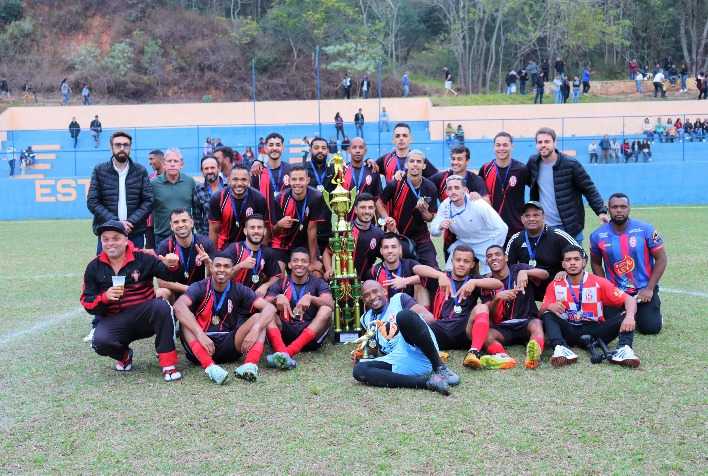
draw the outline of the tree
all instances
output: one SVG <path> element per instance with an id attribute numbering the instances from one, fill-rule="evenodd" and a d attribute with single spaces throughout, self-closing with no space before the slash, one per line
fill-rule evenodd
<path id="1" fill-rule="evenodd" d="M 680 12 L 680 35 L 682 51 L 689 71 L 694 74 L 699 71 L 706 71 L 708 68 L 708 3 L 704 0 L 680 0 L 678 8 Z"/>

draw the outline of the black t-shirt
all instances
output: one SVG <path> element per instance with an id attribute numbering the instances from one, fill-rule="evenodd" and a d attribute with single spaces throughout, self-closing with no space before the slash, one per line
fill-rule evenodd
<path id="1" fill-rule="evenodd" d="M 517 232 L 523 230 L 523 225 L 521 221 L 522 209 L 525 202 L 525 187 L 529 181 L 529 171 L 526 165 L 512 158 L 509 166 L 504 168 L 495 167 L 494 159 L 481 167 L 480 174 L 490 192 L 493 207 L 509 228 L 508 237 Z"/>
<path id="2" fill-rule="evenodd" d="M 372 279 L 377 281 L 383 286 L 385 281 L 389 279 L 393 279 L 393 273 L 400 277 L 408 278 L 414 275 L 413 268 L 422 264 L 412 259 L 402 258 L 399 262 L 399 267 L 391 270 L 385 267 L 383 262 L 377 264 L 367 269 L 363 274 L 362 280 L 368 280 Z M 408 286 L 400 291 L 396 290 L 390 287 L 388 288 L 384 287 L 387 291 L 389 299 L 398 292 L 402 292 L 411 296 L 414 294 L 414 286 Z M 427 278 L 421 278 L 421 284 L 424 288 L 427 282 Z"/>
<path id="3" fill-rule="evenodd" d="M 307 282 L 303 285 L 294 284 L 290 277 L 282 277 L 270 286 L 267 293 L 267 297 L 274 297 L 283 294 L 289 299 L 290 305 L 293 311 L 301 297 L 308 293 L 313 297 L 320 297 L 324 295 L 331 295 L 331 289 L 325 281 L 317 277 L 309 276 Z M 312 305 L 308 309 L 302 317 L 301 315 L 301 320 L 310 321 L 315 317 L 319 307 Z M 281 315 L 281 317 L 286 318 L 286 316 Z"/>
<path id="4" fill-rule="evenodd" d="M 495 324 L 513 319 L 525 319 L 537 317 L 538 310 L 532 289 L 527 288 L 525 293 L 519 292 L 514 300 L 508 301 L 502 301 L 498 303 L 496 313 L 490 317 Z M 509 274 L 505 280 L 501 280 L 503 284 L 502 288 L 498 290 L 481 290 L 481 296 L 482 302 L 486 304 L 492 301 L 498 292 L 514 288 L 520 271 L 533 269 L 534 268 L 526 264 L 511 264 L 509 267 Z M 541 282 L 533 278 L 529 278 L 529 286 L 538 286 Z M 484 277 L 493 277 L 491 272 Z"/>
<path id="5" fill-rule="evenodd" d="M 379 168 L 379 172 L 385 177 L 386 183 L 392 180 L 395 173 L 399 170 L 406 171 L 405 164 L 407 157 L 398 157 L 396 151 L 392 151 L 379 157 L 376 161 Z M 430 179 L 429 178 L 438 173 L 438 170 L 426 157 L 425 162 L 425 169 L 423 169 L 423 177 Z"/>
<path id="6" fill-rule="evenodd" d="M 344 174 L 342 186 L 345 189 L 350 191 L 353 189 L 357 189 L 357 195 L 364 193 L 369 193 L 376 199 L 380 197 L 383 189 L 381 180 L 381 176 L 379 172 L 372 172 L 371 168 L 367 166 L 356 168 L 349 164 Z M 353 211 L 353 202 L 352 208 L 347 215 L 347 220 L 351 222 L 354 216 Z"/>
<path id="7" fill-rule="evenodd" d="M 354 268 L 360 280 L 362 279 L 367 269 L 371 268 L 378 257 L 378 249 L 381 237 L 384 233 L 382 229 L 372 224 L 369 228 L 364 230 L 360 229 L 354 220 L 352 228 L 352 235 L 356 240 L 356 244 L 353 256 Z M 331 247 L 328 251 L 332 252 Z"/>
<path id="8" fill-rule="evenodd" d="M 458 319 L 468 318 L 480 298 L 480 288 L 475 288 L 473 292 L 463 300 L 458 299 L 456 304 L 454 297 L 446 297 L 445 293 L 438 288 L 435 294 L 433 305 L 433 313 L 436 320 L 441 320 L 453 318 Z M 448 277 L 454 285 L 457 291 L 464 285 L 465 280 L 453 280 L 452 273 L 446 272 Z M 471 275 L 469 279 L 482 279 L 477 275 Z M 455 312 L 455 305 L 460 305 L 460 312 Z"/>
<path id="9" fill-rule="evenodd" d="M 268 212 L 267 216 L 271 215 L 271 210 L 273 206 L 275 196 L 275 192 L 281 193 L 290 188 L 289 176 L 291 168 L 291 164 L 281 161 L 280 167 L 273 169 L 268 169 L 268 160 L 265 160 L 260 176 L 251 176 L 251 186 L 257 189 L 265 196 L 268 207 Z"/>
<path id="10" fill-rule="evenodd" d="M 241 326 L 254 312 L 254 303 L 260 298 L 250 289 L 238 283 L 230 281 L 227 289 L 222 293 L 216 292 L 211 284 L 211 277 L 190 285 L 184 295 L 190 299 L 191 303 L 189 307 L 194 314 L 199 325 L 206 332 L 230 332 Z M 215 315 L 219 319 L 212 319 Z"/>
<path id="11" fill-rule="evenodd" d="M 489 195 L 489 190 L 483 179 L 478 175 L 470 171 L 466 171 L 465 178 L 465 186 L 468 188 L 469 192 L 477 192 L 480 196 L 484 197 Z M 430 181 L 434 183 L 437 189 L 438 197 L 440 202 L 444 201 L 448 196 L 446 189 L 446 181 L 449 176 L 454 175 L 451 168 L 447 170 L 441 171 L 431 177 Z"/>
<path id="12" fill-rule="evenodd" d="M 244 222 L 247 217 L 255 213 L 261 214 L 268 222 L 267 203 L 265 196 L 253 187 L 249 187 L 241 200 L 234 197 L 231 188 L 224 188 L 213 194 L 209 203 L 209 221 L 221 223 L 221 228 L 218 238 L 217 249 L 222 250 L 229 244 L 245 239 Z M 235 226 L 237 221 L 240 226 Z"/>
<path id="13" fill-rule="evenodd" d="M 197 259 L 198 252 L 196 245 L 201 245 L 207 254 L 212 258 L 216 252 L 212 241 L 207 237 L 196 234 L 193 234 L 193 243 L 191 246 L 183 247 L 177 242 L 175 235 L 170 236 L 159 244 L 156 250 L 156 254 L 160 256 L 164 256 L 169 253 L 174 253 L 178 255 L 180 259 L 179 276 L 178 283 L 183 284 L 191 284 L 202 280 L 206 278 L 206 265 Z"/>
<path id="14" fill-rule="evenodd" d="M 393 180 L 388 183 L 381 195 L 381 200 L 386 207 L 389 215 L 394 218 L 397 224 L 398 232 L 410 238 L 417 243 L 423 243 L 431 241 L 427 222 L 423 218 L 421 212 L 416 208 L 419 197 L 425 198 L 429 206 L 428 211 L 435 216 L 438 210 L 437 195 L 437 190 L 434 184 L 424 177 L 420 186 L 415 192 L 411 187 L 406 176 L 401 181 Z"/>
<path id="15" fill-rule="evenodd" d="M 322 193 L 308 185 L 305 198 L 299 202 L 293 198 L 291 188 L 279 194 L 271 210 L 271 222 L 275 227 L 276 223 L 287 215 L 300 220 L 283 234 L 273 236 L 272 243 L 272 248 L 287 250 L 302 246 L 309 247 L 307 231 L 310 221 L 319 223 L 327 219 L 326 208 Z"/>
<path id="16" fill-rule="evenodd" d="M 310 181 L 308 185 L 319 190 L 319 185 L 326 191 L 330 193 L 334 190 L 335 186 L 332 182 L 334 174 L 334 167 L 325 164 L 318 166 L 311 161 L 306 164 L 308 174 Z M 332 236 L 332 213 L 329 207 L 325 205 L 324 213 L 325 215 L 323 221 L 318 224 L 318 241 L 325 242 Z"/>
<path id="17" fill-rule="evenodd" d="M 262 245 L 253 257 L 257 259 L 257 273 L 254 273 L 254 269 L 246 269 L 242 270 L 235 276 L 233 280 L 253 290 L 255 290 L 275 276 L 280 276 L 282 272 L 272 248 Z M 250 257 L 253 252 L 247 247 L 245 242 L 231 243 L 223 250 L 231 255 L 234 261 L 234 265 L 246 260 Z M 254 283 L 253 278 L 254 274 L 258 276 L 258 280 Z"/>

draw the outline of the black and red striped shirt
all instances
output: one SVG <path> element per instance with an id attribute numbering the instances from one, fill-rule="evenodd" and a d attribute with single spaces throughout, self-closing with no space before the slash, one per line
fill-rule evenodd
<path id="1" fill-rule="evenodd" d="M 250 289 L 238 283 L 231 281 L 227 294 L 224 298 L 223 293 L 216 291 L 212 286 L 210 278 L 191 284 L 184 295 L 190 300 L 188 306 L 195 316 L 197 323 L 204 332 L 230 332 L 238 328 L 255 312 L 254 303 L 261 298 Z M 217 312 L 214 306 L 221 301 L 221 306 Z M 218 316 L 218 322 L 211 321 L 213 316 Z"/>
<path id="2" fill-rule="evenodd" d="M 218 243 L 214 244 L 219 252 L 229 244 L 245 239 L 244 224 L 245 218 L 255 213 L 263 215 L 268 226 L 267 202 L 265 196 L 253 187 L 249 187 L 246 194 L 241 200 L 234 197 L 231 188 L 224 188 L 213 195 L 209 204 L 209 221 L 221 223 L 221 228 L 218 237 Z M 236 221 L 240 223 L 236 227 Z"/>
<path id="3" fill-rule="evenodd" d="M 390 270 L 386 268 L 383 262 L 377 264 L 369 268 L 364 271 L 362 279 L 367 280 L 372 279 L 377 281 L 383 286 L 385 281 L 389 279 L 393 279 L 393 274 L 406 278 L 411 277 L 415 274 L 413 268 L 422 264 L 412 259 L 403 258 L 399 260 L 399 266 Z M 414 286 L 408 286 L 401 291 L 398 291 L 390 287 L 384 287 L 387 291 L 389 299 L 398 292 L 403 292 L 411 296 L 414 296 Z M 427 282 L 427 278 L 421 277 L 421 285 L 426 288 Z"/>
<path id="4" fill-rule="evenodd" d="M 355 220 L 352 227 L 352 236 L 356 239 L 356 243 L 353 255 L 354 270 L 361 280 L 366 270 L 372 267 L 378 257 L 378 250 L 381 238 L 384 233 L 382 229 L 372 224 L 368 229 L 363 229 L 359 228 Z M 328 250 L 333 253 L 330 247 Z"/>
<path id="5" fill-rule="evenodd" d="M 257 274 L 252 268 L 240 270 L 232 280 L 235 281 L 253 290 L 254 290 L 266 283 L 274 276 L 280 276 L 282 272 L 272 248 L 261 244 L 260 249 L 260 260 L 257 264 Z M 243 261 L 247 260 L 251 255 L 252 251 L 247 247 L 246 242 L 230 243 L 224 251 L 228 253 L 233 258 L 234 266 Z M 258 275 L 258 281 L 254 283 L 253 278 L 254 274 Z M 258 259 L 258 251 L 253 254 L 254 259 Z"/>
<path id="6" fill-rule="evenodd" d="M 298 201 L 293 197 L 292 188 L 278 195 L 271 210 L 271 222 L 274 226 L 283 218 L 287 216 L 297 219 L 291 228 L 278 235 L 272 235 L 272 248 L 277 249 L 289 250 L 298 247 L 309 247 L 308 238 L 308 226 L 310 222 L 323 222 L 327 216 L 327 210 L 322 193 L 308 185 L 305 199 Z"/>
<path id="7" fill-rule="evenodd" d="M 289 173 L 290 175 L 291 165 L 281 160 L 281 164 L 279 168 L 270 169 L 270 175 L 267 162 L 263 164 L 263 168 L 259 176 L 251 176 L 251 187 L 259 190 L 266 199 L 268 212 L 263 215 L 267 217 L 271 215 L 271 210 L 275 201 L 275 193 L 280 194 L 290 188 Z M 272 185 L 275 184 L 275 189 Z"/>
<path id="8" fill-rule="evenodd" d="M 373 172 L 369 166 L 364 166 L 356 169 L 353 165 L 349 164 L 344 174 L 342 187 L 350 192 L 353 188 L 357 190 L 357 195 L 364 193 L 369 193 L 376 199 L 380 197 L 383 189 L 381 179 L 381 174 L 378 172 Z M 354 218 L 353 209 L 353 202 L 352 208 L 345 218 L 350 222 Z"/>
<path id="9" fill-rule="evenodd" d="M 275 297 L 282 294 L 288 299 L 292 310 L 294 310 L 298 302 L 295 298 L 296 293 L 301 299 L 304 295 L 309 294 L 313 297 L 320 297 L 324 295 L 331 295 L 331 290 L 328 284 L 323 280 L 317 277 L 309 276 L 305 284 L 294 284 L 289 277 L 284 277 L 279 279 L 269 287 L 266 297 Z M 301 320 L 308 321 L 313 320 L 319 310 L 319 306 L 311 305 L 305 313 L 301 316 Z M 280 317 L 286 320 L 292 320 L 294 316 L 286 316 L 283 312 Z M 296 289 L 294 294 L 291 284 L 295 285 Z"/>
<path id="10" fill-rule="evenodd" d="M 417 195 L 421 198 L 426 197 L 428 202 L 428 211 L 435 216 L 438 209 L 436 185 L 424 177 L 420 186 L 416 192 L 410 187 L 406 176 L 401 180 L 393 180 L 389 182 L 383 191 L 380 198 L 382 202 L 386 207 L 388 214 L 396 221 L 398 232 L 410 238 L 417 243 L 431 242 L 428 224 L 423 218 L 417 207 L 418 199 Z"/>
<path id="11" fill-rule="evenodd" d="M 387 183 L 391 181 L 398 170 L 406 171 L 405 164 L 407 157 L 401 157 L 397 156 L 397 152 L 394 150 L 379 157 L 376 162 L 379 167 L 379 173 L 385 177 Z M 438 169 L 425 157 L 425 167 L 423 170 L 423 175 L 425 178 L 429 178 L 438 173 Z"/>
<path id="12" fill-rule="evenodd" d="M 202 280 L 206 278 L 206 264 L 197 260 L 198 252 L 196 245 L 201 245 L 209 256 L 213 258 L 215 251 L 212 241 L 208 238 L 195 233 L 192 235 L 194 239 L 192 246 L 182 247 L 178 242 L 175 235 L 170 236 L 159 244 L 156 250 L 157 255 L 164 256 L 169 253 L 177 254 L 180 258 L 180 277 L 174 282 L 187 285 Z M 188 266 L 185 270 L 185 262 Z"/>
<path id="13" fill-rule="evenodd" d="M 455 302 L 455 298 L 451 296 L 447 297 L 443 291 L 438 288 L 435 294 L 433 302 L 433 314 L 436 320 L 441 320 L 453 318 L 460 319 L 468 318 L 481 296 L 479 288 L 475 288 L 471 294 L 463 300 L 458 299 L 457 304 Z M 459 290 L 465 282 L 465 280 L 454 280 L 455 289 Z M 461 306 L 461 310 L 458 314 L 453 308 L 457 305 Z M 481 279 L 481 276 L 475 275 L 470 275 L 470 279 Z M 446 274 L 452 283 L 453 279 L 452 273 L 448 272 Z"/>
<path id="14" fill-rule="evenodd" d="M 509 228 L 507 238 L 524 229 L 521 219 L 522 209 L 525 202 L 525 188 L 529 181 L 529 172 L 526 165 L 512 158 L 510 165 L 504 168 L 495 167 L 495 159 L 482 166 L 479 173 L 490 192 L 492 206 Z"/>
<path id="15" fill-rule="evenodd" d="M 536 304 L 531 286 L 538 286 L 541 281 L 535 278 L 529 277 L 529 285 L 525 293 L 519 292 L 514 300 L 506 301 L 502 301 L 498 302 L 496 312 L 491 316 L 493 324 L 497 325 L 502 322 L 512 319 L 526 319 L 538 317 L 538 309 Z M 535 269 L 527 264 L 519 263 L 517 264 L 509 264 L 509 274 L 506 279 L 502 280 L 503 287 L 496 290 L 481 290 L 481 301 L 486 304 L 492 301 L 498 292 L 514 288 L 520 271 Z M 489 273 L 483 277 L 494 277 Z"/>

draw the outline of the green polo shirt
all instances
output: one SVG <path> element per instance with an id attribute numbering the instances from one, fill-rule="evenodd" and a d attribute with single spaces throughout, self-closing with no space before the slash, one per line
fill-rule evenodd
<path id="1" fill-rule="evenodd" d="M 172 210 L 178 208 L 183 208 L 191 212 L 192 208 L 192 197 L 193 191 L 196 185 L 195 180 L 190 176 L 180 173 L 178 180 L 174 184 L 167 179 L 164 173 L 151 180 L 154 198 L 153 211 L 155 235 L 167 236 L 172 233 L 170 225 L 170 215 Z"/>

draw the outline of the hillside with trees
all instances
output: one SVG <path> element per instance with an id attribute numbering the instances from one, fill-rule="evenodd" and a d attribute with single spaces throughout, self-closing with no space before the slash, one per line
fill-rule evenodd
<path id="1" fill-rule="evenodd" d="M 118 0 L 112 1 L 0 0 L 0 73 L 6 76 L 15 97 L 26 81 L 44 98 L 58 97 L 61 80 L 67 78 L 76 95 L 86 82 L 95 94 L 110 102 L 237 101 L 253 99 L 251 66 L 255 65 L 258 100 L 311 99 L 317 96 L 316 50 L 318 46 L 323 99 L 339 97 L 340 76 L 347 70 L 352 76 L 355 94 L 364 73 L 372 78 L 373 94 L 378 94 L 379 58 L 382 63 L 384 96 L 400 96 L 400 76 L 407 70 L 422 81 L 413 81 L 411 94 L 429 94 L 442 80 L 442 66 L 451 67 L 458 89 L 466 93 L 498 92 L 509 68 L 521 69 L 530 59 L 554 61 L 557 55 L 563 58 L 570 74 L 590 65 L 596 73 L 594 79 L 626 79 L 629 60 L 652 66 L 671 56 L 679 67 L 685 61 L 691 75 L 708 68 L 708 3 L 704 0 L 325 0 Z"/>

